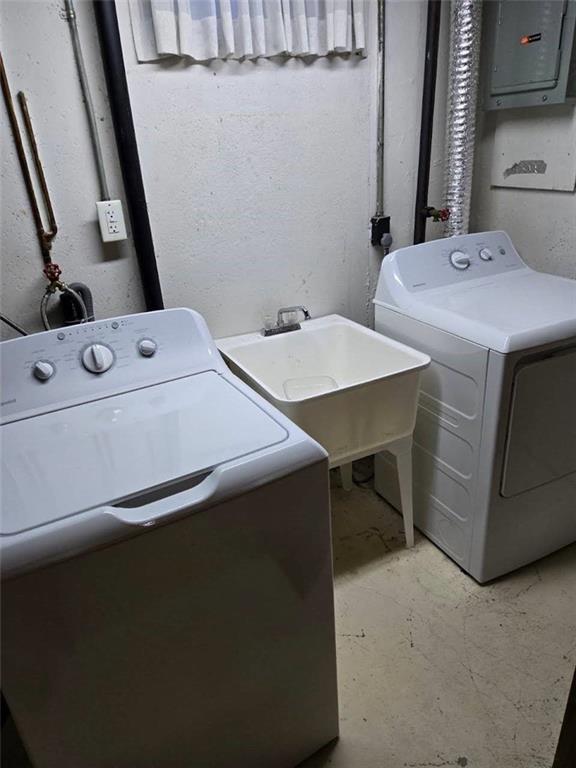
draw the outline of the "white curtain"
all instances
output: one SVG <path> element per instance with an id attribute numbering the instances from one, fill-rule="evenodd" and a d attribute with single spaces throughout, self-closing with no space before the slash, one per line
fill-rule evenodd
<path id="1" fill-rule="evenodd" d="M 140 62 L 151 61 L 167 56 L 178 56 L 200 61 L 215 59 L 268 57 L 280 54 L 296 56 L 324 56 L 330 53 L 365 53 L 365 21 L 367 0 L 130 0 L 130 12 L 137 57 Z"/>

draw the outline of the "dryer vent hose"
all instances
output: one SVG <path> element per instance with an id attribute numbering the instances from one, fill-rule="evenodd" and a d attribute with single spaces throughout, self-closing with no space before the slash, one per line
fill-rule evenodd
<path id="1" fill-rule="evenodd" d="M 450 45 L 445 166 L 445 205 L 450 209 L 450 216 L 445 225 L 445 235 L 449 236 L 469 233 L 469 227 L 474 155 L 476 113 L 478 90 L 482 3 L 478 0 L 451 0 Z"/>

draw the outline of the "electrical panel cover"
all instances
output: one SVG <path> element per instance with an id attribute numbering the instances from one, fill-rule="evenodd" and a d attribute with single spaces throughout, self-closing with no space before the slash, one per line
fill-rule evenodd
<path id="1" fill-rule="evenodd" d="M 576 85 L 576 49 L 575 40 L 576 0 L 499 0 L 486 3 L 486 14 L 484 22 L 484 49 L 486 89 L 485 109 L 498 109 L 563 103 L 574 98 Z"/>

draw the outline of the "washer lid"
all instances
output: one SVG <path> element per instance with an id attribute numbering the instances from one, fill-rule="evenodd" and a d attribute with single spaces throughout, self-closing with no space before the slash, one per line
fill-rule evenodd
<path id="1" fill-rule="evenodd" d="M 2 466 L 1 535 L 12 535 L 100 506 L 117 502 L 153 488 L 208 471 L 225 462 L 255 453 L 286 440 L 289 433 L 253 401 L 222 376 L 213 371 L 192 376 L 8 424 L 1 427 Z"/>

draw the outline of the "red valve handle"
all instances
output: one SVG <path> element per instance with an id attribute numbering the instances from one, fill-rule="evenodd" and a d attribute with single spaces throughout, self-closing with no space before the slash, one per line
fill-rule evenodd
<path id="1" fill-rule="evenodd" d="M 43 270 L 44 274 L 51 284 L 58 281 L 62 273 L 62 271 L 58 264 L 52 262 L 46 265 Z"/>

